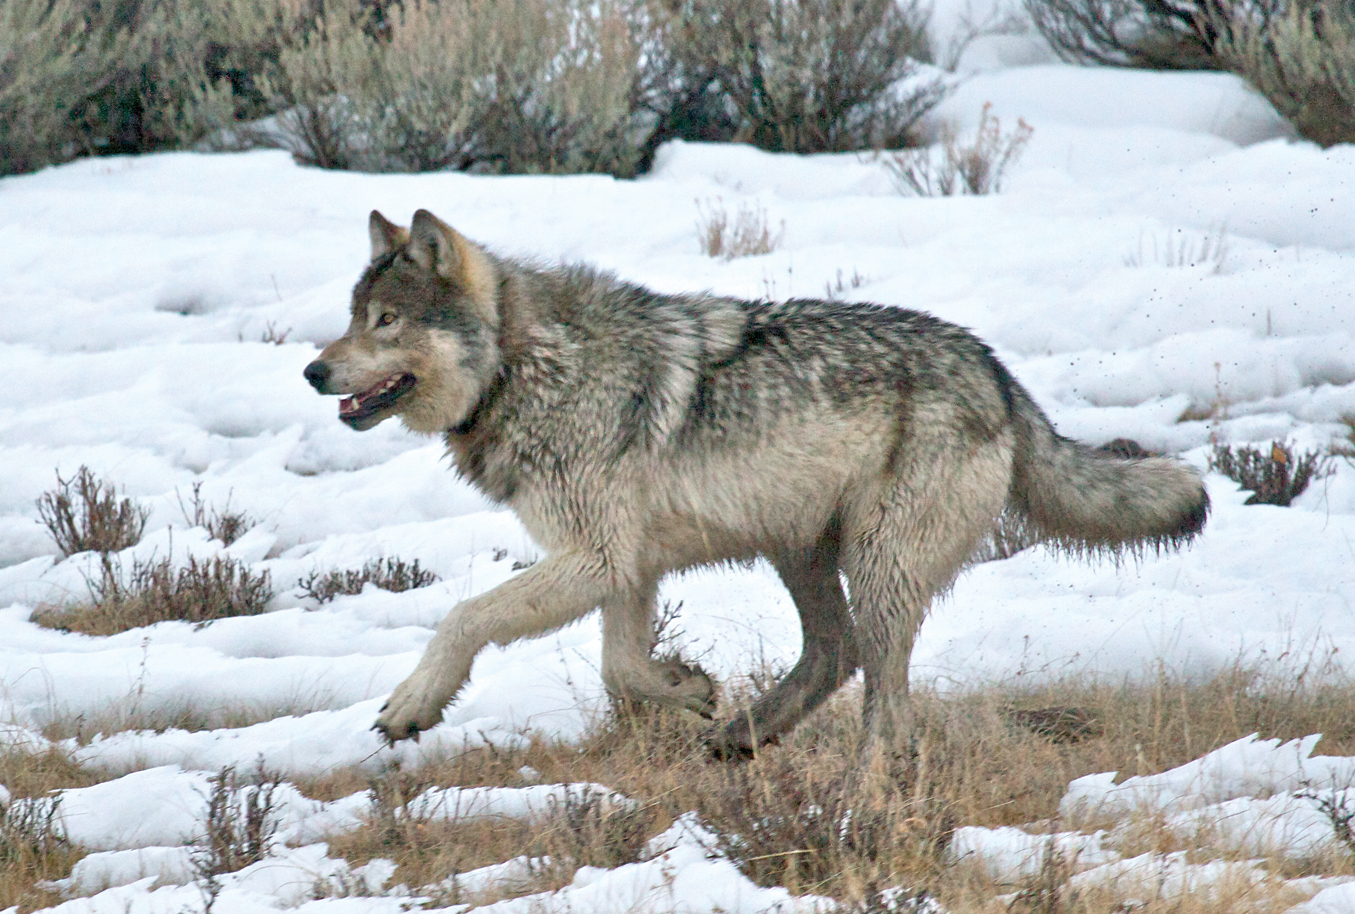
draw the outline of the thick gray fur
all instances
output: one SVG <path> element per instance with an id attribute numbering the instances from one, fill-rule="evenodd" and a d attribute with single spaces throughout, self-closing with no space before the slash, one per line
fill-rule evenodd
<path id="1" fill-rule="evenodd" d="M 612 694 L 710 713 L 715 689 L 704 672 L 651 657 L 656 590 L 664 576 L 690 567 L 763 556 L 774 566 L 795 601 L 804 631 L 803 657 L 774 689 L 709 737 L 715 752 L 739 757 L 794 726 L 859 668 L 864 668 L 868 747 L 895 753 L 910 730 L 907 674 L 912 644 L 933 596 L 949 584 L 1001 517 L 1031 535 L 1075 551 L 1107 552 L 1179 546 L 1201 531 L 1210 505 L 1196 471 L 1172 458 L 1120 459 L 1062 438 L 987 346 L 961 327 L 903 308 L 804 300 L 750 303 L 714 295 L 661 295 L 587 267 L 541 268 L 491 255 L 422 210 L 407 231 L 372 213 L 373 262 L 354 290 L 351 328 L 306 370 L 321 393 L 358 394 L 341 415 L 358 430 L 397 414 L 416 431 L 443 435 L 458 472 L 490 497 L 512 508 L 547 556 L 507 582 L 451 608 L 414 673 L 395 690 L 375 726 L 392 741 L 434 726 L 469 676 L 472 660 L 483 647 L 552 631 L 600 607 L 603 615 L 603 679 Z"/>

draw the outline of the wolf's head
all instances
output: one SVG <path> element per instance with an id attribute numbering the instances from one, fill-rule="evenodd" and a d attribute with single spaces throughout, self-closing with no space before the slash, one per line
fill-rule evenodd
<path id="1" fill-rule="evenodd" d="M 419 210 L 408 230 L 394 225 L 374 210 L 369 220 L 372 261 L 353 290 L 350 328 L 305 368 L 304 376 L 319 393 L 342 395 L 338 418 L 356 430 L 365 430 L 396 414 L 413 431 L 438 433 L 464 422 L 499 367 L 498 269 L 490 256 L 427 211 Z"/>

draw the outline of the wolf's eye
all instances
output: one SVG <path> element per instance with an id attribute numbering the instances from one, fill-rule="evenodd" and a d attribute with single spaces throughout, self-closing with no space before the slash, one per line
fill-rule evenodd
<path id="1" fill-rule="evenodd" d="M 381 327 L 388 326 L 394 323 L 396 319 L 396 315 L 391 312 L 384 312 L 378 319 L 377 326 Z"/>

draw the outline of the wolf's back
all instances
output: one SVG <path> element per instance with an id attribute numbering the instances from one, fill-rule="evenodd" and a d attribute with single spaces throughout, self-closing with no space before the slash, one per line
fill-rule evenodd
<path id="1" fill-rule="evenodd" d="M 1209 498 L 1195 469 L 1175 459 L 1156 457 L 1128 459 L 1082 445 L 1058 435 L 1027 393 L 1019 389 L 1013 392 L 1017 437 L 1014 472 L 1009 504 L 1033 534 L 1075 551 L 1112 551 L 1170 548 L 1184 544 L 1201 531 L 1209 510 Z"/>

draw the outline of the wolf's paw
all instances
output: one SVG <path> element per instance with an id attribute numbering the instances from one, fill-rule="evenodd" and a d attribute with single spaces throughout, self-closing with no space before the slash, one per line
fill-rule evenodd
<path id="1" fill-rule="evenodd" d="M 664 688 L 664 695 L 655 697 L 664 703 L 694 712 L 708 719 L 712 717 L 715 707 L 715 683 L 699 666 L 686 664 L 676 659 L 657 664 Z"/>
<path id="2" fill-rule="evenodd" d="M 751 725 L 746 713 L 741 713 L 723 726 L 708 729 L 702 736 L 702 742 L 711 758 L 721 761 L 734 762 L 748 761 L 755 757 L 756 749 L 753 742 Z M 776 735 L 758 740 L 761 745 L 777 745 L 780 739 Z"/>
<path id="3" fill-rule="evenodd" d="M 380 715 L 372 727 L 391 745 L 400 740 L 410 738 L 418 739 L 419 733 L 437 725 L 442 720 L 442 710 L 447 700 L 437 696 L 416 673 L 400 684 L 382 708 Z"/>

